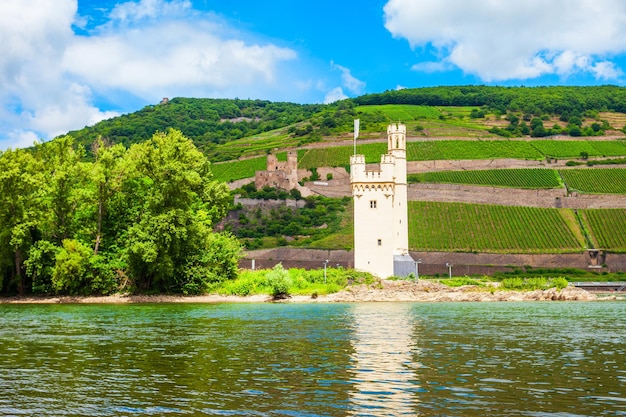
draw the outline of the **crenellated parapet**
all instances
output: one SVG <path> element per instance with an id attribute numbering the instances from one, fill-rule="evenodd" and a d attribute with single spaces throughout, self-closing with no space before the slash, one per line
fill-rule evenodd
<path id="1" fill-rule="evenodd" d="M 393 183 L 366 184 L 362 183 L 352 184 L 353 193 L 365 194 L 366 193 L 381 192 L 390 196 L 393 195 L 394 189 L 395 188 Z"/>

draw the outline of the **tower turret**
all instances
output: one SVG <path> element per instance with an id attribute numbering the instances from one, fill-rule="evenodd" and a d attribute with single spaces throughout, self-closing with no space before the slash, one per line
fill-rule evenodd
<path id="1" fill-rule="evenodd" d="M 383 278 L 395 275 L 408 275 L 406 266 L 411 258 L 408 254 L 408 234 L 406 156 L 406 126 L 401 124 L 393 124 L 388 126 L 388 153 L 381 156 L 381 162 L 377 169 L 367 169 L 363 155 L 355 155 L 350 158 L 351 172 L 351 183 L 354 202 L 354 244 L 355 268 L 369 272 Z M 399 262 L 405 267 L 398 269 Z"/>

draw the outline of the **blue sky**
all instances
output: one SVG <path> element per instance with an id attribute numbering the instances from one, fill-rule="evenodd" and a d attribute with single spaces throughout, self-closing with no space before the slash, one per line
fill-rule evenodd
<path id="1" fill-rule="evenodd" d="M 623 85 L 626 80 L 626 2 L 620 0 L 487 0 L 479 2 L 456 0 L 287 1 L 226 0 L 2 0 L 0 7 L 0 149 L 23 147 L 113 116 L 134 111 L 167 97 L 251 98 L 302 103 L 325 103 L 348 97 L 394 89 L 444 85 Z"/>

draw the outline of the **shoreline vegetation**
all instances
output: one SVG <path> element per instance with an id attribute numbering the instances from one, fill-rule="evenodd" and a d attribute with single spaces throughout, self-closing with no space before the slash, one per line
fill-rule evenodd
<path id="1" fill-rule="evenodd" d="M 464 285 L 457 287 L 450 287 L 434 280 L 405 281 L 377 280 L 372 283 L 349 286 L 335 293 L 324 295 L 284 295 L 275 297 L 270 294 L 255 294 L 244 296 L 219 294 L 193 295 L 188 296 L 170 294 L 148 295 L 116 294 L 105 296 L 70 296 L 66 295 L 52 296 L 0 297 L 0 304 L 121 304 L 144 303 L 256 303 L 273 302 L 296 303 L 377 302 L 504 302 L 527 301 L 590 301 L 623 300 L 624 297 L 617 295 L 600 296 L 582 289 L 570 286 L 560 289 L 554 288 L 529 290 L 518 290 L 500 289 L 496 282 L 486 287 L 478 285 Z"/>

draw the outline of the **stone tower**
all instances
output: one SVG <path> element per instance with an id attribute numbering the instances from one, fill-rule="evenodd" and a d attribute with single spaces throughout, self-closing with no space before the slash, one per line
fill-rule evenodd
<path id="1" fill-rule="evenodd" d="M 406 126 L 401 124 L 390 124 L 387 129 L 388 139 L 388 153 L 381 155 L 381 163 L 375 170 L 367 169 L 364 155 L 353 155 L 350 160 L 351 174 L 351 185 L 354 204 L 354 264 L 356 269 L 366 271 L 382 278 L 393 276 L 405 276 L 415 271 L 415 264 L 408 252 L 407 170 L 406 165 Z"/>
<path id="2" fill-rule="evenodd" d="M 282 189 L 288 191 L 295 188 L 298 188 L 298 172 L 297 151 L 289 151 L 287 154 L 287 162 L 279 162 L 276 156 L 271 154 L 267 156 L 267 169 L 263 171 L 257 171 L 255 174 L 255 185 L 258 190 L 266 186 Z"/>

